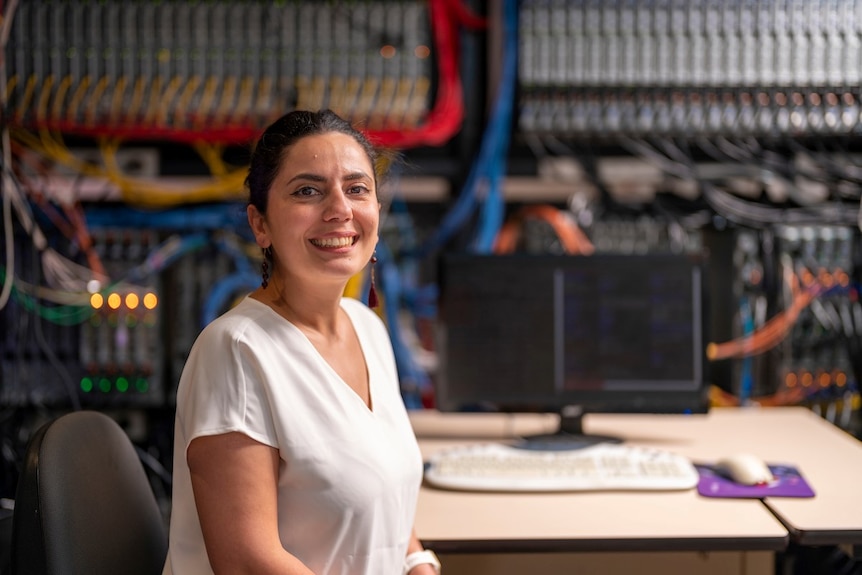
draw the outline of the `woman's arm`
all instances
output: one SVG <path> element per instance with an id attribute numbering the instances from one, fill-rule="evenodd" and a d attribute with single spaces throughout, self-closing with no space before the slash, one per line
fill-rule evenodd
<path id="1" fill-rule="evenodd" d="M 438 575 L 439 572 L 430 564 L 424 563 L 418 565 L 409 571 L 409 575 Z M 423 550 L 423 546 L 421 542 L 418 538 L 414 530 L 411 534 L 411 537 L 407 552 L 408 556 L 412 553 L 418 552 Z"/>
<path id="2" fill-rule="evenodd" d="M 241 433 L 231 433 L 196 438 L 189 445 L 187 454 L 195 500 L 210 563 L 214 573 L 245 574 L 314 575 L 298 559 L 284 550 L 279 539 L 277 511 L 277 487 L 279 458 L 277 450 L 256 441 Z"/>

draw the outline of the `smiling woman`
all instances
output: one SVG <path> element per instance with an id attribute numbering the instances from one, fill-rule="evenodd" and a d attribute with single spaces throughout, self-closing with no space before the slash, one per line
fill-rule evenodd
<path id="1" fill-rule="evenodd" d="M 249 221 L 258 244 L 269 251 L 273 267 L 272 282 L 289 281 L 291 286 L 308 285 L 316 291 L 321 289 L 321 275 L 329 280 L 332 289 L 343 289 L 345 273 L 348 278 L 362 270 L 372 256 L 376 244 L 380 207 L 376 193 L 376 182 L 372 158 L 352 136 L 335 132 L 305 137 L 286 149 L 282 157 L 282 168 L 275 174 L 264 213 L 253 203 L 248 208 Z M 279 295 L 261 294 L 270 299 L 280 297 L 282 290 L 276 285 Z"/>
<path id="2" fill-rule="evenodd" d="M 414 575 L 440 573 L 434 553 L 424 551 L 412 528 L 422 469 L 421 457 L 400 394 L 394 356 L 386 328 L 378 316 L 358 300 L 341 297 L 348 281 L 373 259 L 379 224 L 377 153 L 362 134 L 332 112 L 293 111 L 265 130 L 254 152 L 246 182 L 249 189 L 248 222 L 264 256 L 262 286 L 203 330 L 191 351 L 178 387 L 175 432 L 173 500 L 169 552 L 164 573 L 236 573 Z"/>

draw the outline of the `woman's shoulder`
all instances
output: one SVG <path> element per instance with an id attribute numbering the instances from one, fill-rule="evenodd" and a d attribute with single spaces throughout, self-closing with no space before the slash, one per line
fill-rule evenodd
<path id="1" fill-rule="evenodd" d="M 219 316 L 204 327 L 199 337 L 203 339 L 222 339 L 226 337 L 234 339 L 245 337 L 265 328 L 266 324 L 270 320 L 272 313 L 268 306 L 250 297 L 246 296 L 233 307 Z"/>

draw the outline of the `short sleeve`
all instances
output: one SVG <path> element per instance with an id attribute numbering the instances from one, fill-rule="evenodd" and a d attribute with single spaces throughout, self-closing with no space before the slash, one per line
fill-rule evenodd
<path id="1" fill-rule="evenodd" d="M 177 403 L 177 417 L 186 438 L 186 448 L 195 437 L 235 432 L 240 432 L 264 444 L 274 447 L 278 445 L 269 393 L 265 385 L 258 359 L 253 352 L 254 347 L 249 344 L 246 332 L 229 322 L 218 322 L 207 326 L 197 339 L 191 351 L 181 377 Z"/>

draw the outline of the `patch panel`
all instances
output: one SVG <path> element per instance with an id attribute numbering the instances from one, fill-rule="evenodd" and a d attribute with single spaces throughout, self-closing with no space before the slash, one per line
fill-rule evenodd
<path id="1" fill-rule="evenodd" d="M 616 134 L 657 136 L 734 135 L 782 136 L 818 133 L 823 135 L 852 133 L 860 124 L 858 94 L 860 85 L 859 48 L 862 38 L 862 4 L 857 0 L 815 0 L 807 1 L 751 0 L 711 1 L 637 0 L 633 2 L 589 0 L 530 0 L 520 3 L 519 41 L 520 129 L 526 133 L 551 133 L 568 137 L 605 137 Z"/>

